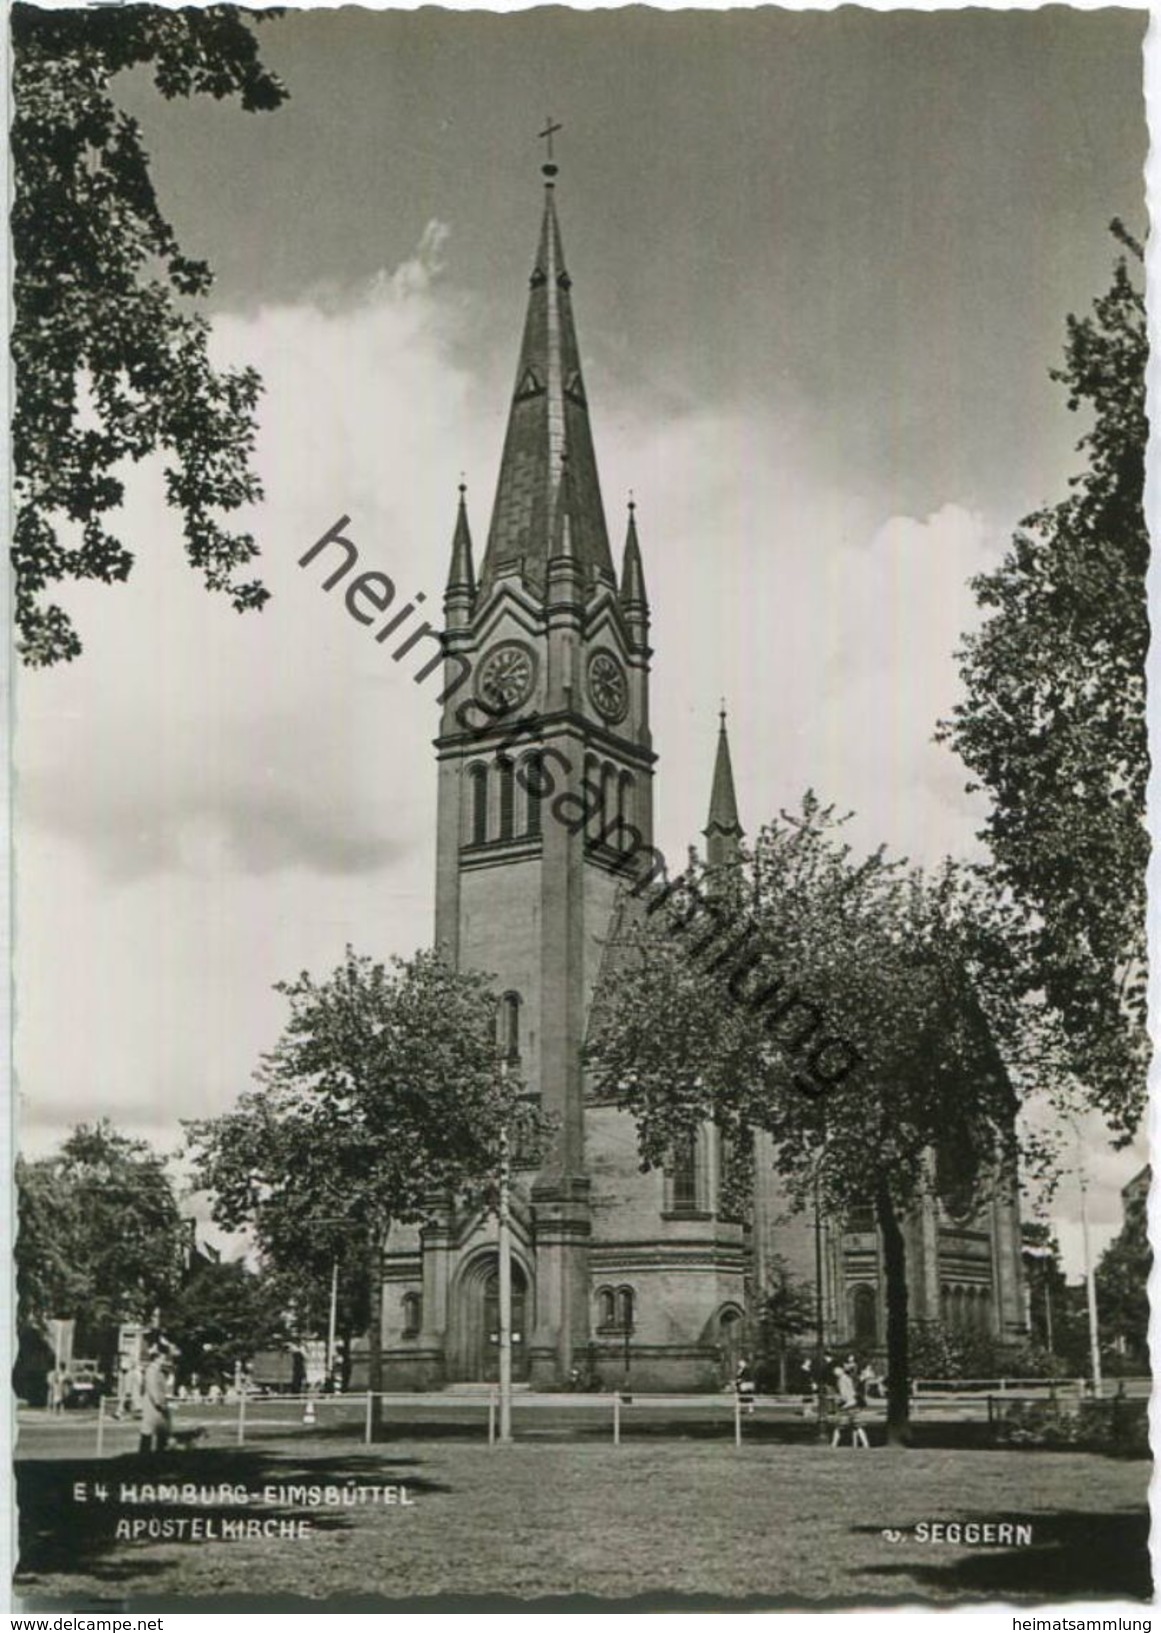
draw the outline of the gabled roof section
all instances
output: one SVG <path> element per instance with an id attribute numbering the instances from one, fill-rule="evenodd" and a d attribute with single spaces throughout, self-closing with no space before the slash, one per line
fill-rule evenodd
<path id="1" fill-rule="evenodd" d="M 587 588 L 598 573 L 615 583 L 572 311 L 570 290 L 555 204 L 552 178 L 546 182 L 544 212 L 535 265 L 532 273 L 523 337 L 488 539 L 479 579 L 484 588 L 502 571 L 522 562 L 525 577 L 540 589 L 545 583 L 547 562 L 552 552 L 562 464 L 567 453 L 571 490 L 568 507 L 570 543 Z"/>

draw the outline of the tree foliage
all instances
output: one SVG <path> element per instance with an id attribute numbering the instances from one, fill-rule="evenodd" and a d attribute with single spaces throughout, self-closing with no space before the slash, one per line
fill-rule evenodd
<path id="1" fill-rule="evenodd" d="M 1149 1366 L 1149 1308 L 1148 1281 L 1152 1266 L 1145 1196 L 1141 1194 L 1127 1202 L 1122 1229 L 1102 1255 L 1095 1269 L 1096 1293 L 1101 1339 L 1128 1367 Z"/>
<path id="2" fill-rule="evenodd" d="M 203 1382 L 226 1379 L 233 1375 L 235 1363 L 248 1363 L 257 1351 L 282 1344 L 294 1335 L 286 1318 L 283 1289 L 272 1275 L 253 1272 L 241 1261 L 225 1262 L 202 1262 L 161 1312 L 165 1335 L 175 1343 L 179 1351 L 178 1374 L 185 1383 L 196 1373 Z"/>
<path id="3" fill-rule="evenodd" d="M 705 1121 L 714 1121 L 733 1144 L 745 1143 L 755 1128 L 770 1133 L 791 1198 L 805 1206 L 818 1188 L 823 1208 L 837 1216 L 854 1206 L 873 1204 L 884 1241 L 887 1277 L 890 1425 L 896 1438 L 904 1434 L 908 1410 L 907 1295 L 902 1221 L 923 1193 L 952 1179 L 968 1195 L 1011 1182 L 1016 1098 L 980 1003 L 975 973 L 996 968 L 985 931 L 973 918 L 970 884 L 951 866 L 931 878 L 888 861 L 881 851 L 858 860 L 843 839 L 841 819 L 808 794 L 800 814 L 770 823 L 732 879 L 689 875 L 662 900 L 656 896 L 622 947 L 615 990 L 605 995 L 593 1057 L 599 1078 L 637 1116 L 643 1162 L 662 1164 L 675 1143 Z M 802 1071 L 803 1049 L 824 1063 L 829 1051 L 846 1069 L 810 1076 Z"/>
<path id="4" fill-rule="evenodd" d="M 19 1327 L 43 1329 L 53 1319 L 75 1319 L 86 1333 L 132 1320 L 148 1322 L 180 1284 L 188 1239 L 165 1161 L 144 1142 L 118 1133 L 106 1120 L 93 1125 L 78 1125 L 55 1156 L 31 1162 L 16 1160 L 18 1227 L 15 1255 Z"/>
<path id="5" fill-rule="evenodd" d="M 258 499 L 262 492 L 249 466 L 260 381 L 252 369 L 216 371 L 208 356 L 209 324 L 187 302 L 207 292 L 213 279 L 208 265 L 185 255 L 158 204 L 138 123 L 118 108 L 110 82 L 127 68 L 146 67 L 165 98 L 198 94 L 237 98 L 250 112 L 277 108 L 287 92 L 258 59 L 256 42 L 236 6 L 215 5 L 171 11 L 144 4 L 120 10 L 47 9 L 17 2 L 10 12 L 13 48 L 12 203 L 15 405 L 13 423 L 15 612 L 23 661 L 41 666 L 77 656 L 82 645 L 69 614 L 45 595 L 64 580 L 120 581 L 129 576 L 134 554 L 110 529 L 108 517 L 123 502 L 123 465 L 159 450 L 167 454 L 166 499 L 181 512 L 188 560 L 240 610 L 262 606 L 267 593 L 257 581 L 240 582 L 235 573 L 258 553 L 252 536 L 226 530 L 219 516 Z"/>
<path id="6" fill-rule="evenodd" d="M 316 1287 L 336 1257 L 346 1269 L 361 1263 L 370 1274 L 372 1388 L 378 1388 L 381 1260 L 390 1224 L 421 1221 L 448 1194 L 483 1184 L 499 1170 L 505 1138 L 526 1118 L 519 1081 L 498 1058 L 495 996 L 488 977 L 457 972 L 435 954 L 423 953 L 386 967 L 348 949 L 343 963 L 321 982 L 306 974 L 277 986 L 291 1009 L 283 1035 L 255 1073 L 257 1087 L 243 1094 L 235 1111 L 185 1126 L 199 1184 L 214 1195 L 214 1217 L 228 1228 L 250 1225 L 272 1267 L 289 1276 L 295 1266 L 313 1266 Z"/>
<path id="7" fill-rule="evenodd" d="M 1116 1128 L 1130 1134 L 1142 1109 L 1148 1046 L 1145 1025 L 1145 876 L 1149 844 L 1143 816 L 1149 762 L 1145 713 L 1145 661 L 1149 638 L 1145 581 L 1149 545 L 1144 510 L 1146 318 L 1144 296 L 1130 275 L 1129 259 L 1141 260 L 1141 248 L 1116 221 L 1112 229 L 1127 253 L 1117 261 L 1112 286 L 1085 318 L 1068 317 L 1064 366 L 1051 373 L 1068 391 L 1068 407 L 1092 415 L 1079 446 L 1089 461 L 1065 500 L 1026 518 L 1000 568 L 973 581 L 977 599 L 988 615 L 980 630 L 964 639 L 959 655 L 967 696 L 939 730 L 993 801 L 985 829 L 996 892 L 1014 904 L 1015 939 L 1022 945 L 1022 980 L 1027 990 L 1042 989 L 1059 1017 L 1076 1075 Z"/>
<path id="8" fill-rule="evenodd" d="M 766 1286 L 759 1296 L 755 1327 L 756 1350 L 755 1371 L 759 1388 L 785 1392 L 790 1385 L 788 1362 L 790 1357 L 801 1350 L 813 1335 L 816 1312 L 816 1291 L 812 1283 L 794 1275 L 783 1261 L 777 1259 L 770 1268 Z"/>

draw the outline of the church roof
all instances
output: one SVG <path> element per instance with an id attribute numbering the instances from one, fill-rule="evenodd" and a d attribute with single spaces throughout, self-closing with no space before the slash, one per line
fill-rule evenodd
<path id="1" fill-rule="evenodd" d="M 522 563 L 525 577 L 542 588 L 553 544 L 562 465 L 567 454 L 571 491 L 567 508 L 571 547 L 587 585 L 598 572 L 615 584 L 570 297 L 571 280 L 566 269 L 551 175 L 545 185 L 545 204 L 536 259 L 531 278 L 524 332 L 487 544 L 481 570 L 481 583 L 486 585 L 501 571 Z"/>
<path id="2" fill-rule="evenodd" d="M 705 833 L 707 837 L 717 834 L 739 836 L 743 833 L 738 814 L 724 707 L 720 715 L 720 723 L 709 811 Z"/>

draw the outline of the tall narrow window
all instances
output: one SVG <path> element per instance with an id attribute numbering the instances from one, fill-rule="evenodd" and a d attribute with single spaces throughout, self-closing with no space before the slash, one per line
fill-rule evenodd
<path id="1" fill-rule="evenodd" d="M 597 837 L 604 846 L 614 847 L 618 845 L 619 819 L 617 804 L 617 773 L 614 766 L 607 762 L 602 767 L 601 788 L 600 825 L 597 831 Z"/>
<path id="2" fill-rule="evenodd" d="M 588 755 L 585 760 L 582 798 L 587 818 L 586 836 L 590 844 L 600 834 L 603 823 L 603 789 L 600 764 L 595 755 Z"/>
<path id="3" fill-rule="evenodd" d="M 422 1324 L 422 1296 L 414 1291 L 405 1294 L 402 1300 L 403 1326 L 402 1337 L 409 1338 L 419 1335 Z"/>
<path id="4" fill-rule="evenodd" d="M 488 830 L 488 777 L 487 768 L 482 765 L 474 765 L 470 770 L 471 786 L 471 843 L 478 845 L 486 842 Z"/>
<path id="5" fill-rule="evenodd" d="M 508 992 L 501 997 L 497 1019 L 497 1045 L 501 1058 L 509 1062 L 516 1062 L 520 1056 L 520 1017 L 521 999 L 516 992 Z"/>
<path id="6" fill-rule="evenodd" d="M 610 1328 L 614 1326 L 616 1321 L 616 1308 L 614 1292 L 612 1288 L 602 1288 L 598 1294 L 598 1326 L 602 1328 Z"/>
<path id="7" fill-rule="evenodd" d="M 855 1343 L 862 1345 L 874 1345 L 878 1340 L 878 1321 L 877 1302 L 874 1289 L 867 1285 L 860 1285 L 854 1291 L 852 1301 L 853 1324 Z"/>
<path id="8" fill-rule="evenodd" d="M 615 843 L 619 849 L 631 849 L 631 831 L 633 820 L 633 777 L 628 771 L 622 771 L 619 776 L 617 794 L 617 834 Z"/>
<path id="9" fill-rule="evenodd" d="M 513 836 L 514 826 L 515 794 L 515 764 L 510 758 L 502 758 L 499 762 L 500 785 L 499 790 L 499 826 L 501 839 L 509 839 Z"/>
<path id="10" fill-rule="evenodd" d="M 530 837 L 540 837 L 542 830 L 541 798 L 543 789 L 543 762 L 539 753 L 533 753 L 525 759 L 523 768 L 527 802 L 525 832 Z"/>
<path id="11" fill-rule="evenodd" d="M 674 1149 L 672 1169 L 672 1186 L 673 1208 L 674 1212 L 695 1212 L 698 1204 L 697 1187 L 696 1134 L 690 1133 L 679 1140 Z"/>
<path id="12" fill-rule="evenodd" d="M 629 1287 L 623 1287 L 617 1290 L 617 1326 L 624 1331 L 630 1331 L 634 1328 L 635 1306 L 635 1297 L 633 1289 Z"/>

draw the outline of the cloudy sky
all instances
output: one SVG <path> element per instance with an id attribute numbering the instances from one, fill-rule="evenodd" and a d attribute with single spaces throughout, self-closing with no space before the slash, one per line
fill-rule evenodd
<path id="1" fill-rule="evenodd" d="M 333 966 L 347 941 L 378 955 L 409 952 L 431 935 L 436 701 L 296 561 L 342 513 L 366 561 L 438 608 L 462 472 L 478 548 L 486 533 L 541 206 L 537 133 L 549 112 L 560 122 L 558 201 L 610 531 L 619 548 L 632 489 L 654 613 L 659 842 L 677 859 L 704 824 L 719 696 L 727 697 L 742 819 L 750 831 L 808 787 L 858 813 L 858 839 L 925 861 L 972 852 L 983 809 L 931 732 L 958 695 L 953 647 L 975 617 L 968 576 L 995 564 L 1021 516 L 1064 495 L 1082 428 L 1047 373 L 1061 355 L 1064 319 L 1108 286 L 1114 214 L 1143 232 L 1142 12 L 1051 9 L 1028 13 L 457 13 L 301 12 L 262 26 L 262 55 L 291 88 L 285 108 L 259 117 L 217 104 L 167 104 L 142 80 L 123 92 L 145 130 L 160 198 L 188 252 L 211 261 L 217 358 L 257 366 L 266 381 L 258 459 L 268 497 L 252 518 L 273 600 L 263 614 L 238 617 L 187 569 L 155 467 L 134 473 L 123 535 L 139 556 L 129 585 L 71 593 L 86 652 L 72 667 L 22 676 L 18 690 L 18 1051 L 25 1149 L 48 1150 L 73 1122 L 105 1113 L 126 1129 L 172 1146 L 179 1117 L 227 1109 L 282 1023 L 277 978 Z M 1120 1222 L 1117 1190 L 1142 1158 L 1102 1151 L 1093 1160 L 1098 1242 Z M 1075 1269 L 1075 1187 L 1056 1207 Z"/>

